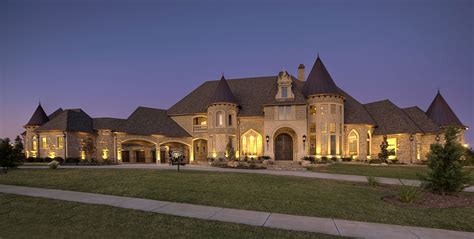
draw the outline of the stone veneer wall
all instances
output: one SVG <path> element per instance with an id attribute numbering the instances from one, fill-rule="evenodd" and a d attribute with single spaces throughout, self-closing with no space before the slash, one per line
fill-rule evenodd
<path id="1" fill-rule="evenodd" d="M 373 131 L 372 126 L 368 125 L 350 124 L 346 124 L 345 127 L 344 134 L 343 153 L 343 157 L 352 157 L 349 153 L 349 134 L 354 130 L 358 134 L 359 138 L 359 142 L 358 147 L 359 147 L 358 154 L 356 159 L 359 160 L 367 160 L 369 155 L 371 158 L 373 154 L 368 154 L 367 151 L 367 135 L 369 131 L 371 136 Z M 373 151 L 373 140 L 371 140 L 370 143 L 370 150 Z"/>
<path id="2" fill-rule="evenodd" d="M 207 113 L 207 117 L 208 137 L 208 157 L 217 158 L 224 158 L 226 151 L 226 147 L 229 142 L 229 139 L 232 138 L 232 144 L 235 150 L 239 150 L 237 147 L 237 119 L 238 109 L 237 105 L 228 103 L 223 103 L 219 104 L 214 104 L 208 107 Z M 217 125 L 217 112 L 222 112 L 224 116 L 223 123 L 222 127 Z M 232 114 L 232 125 L 229 125 L 228 118 L 229 114 Z"/>

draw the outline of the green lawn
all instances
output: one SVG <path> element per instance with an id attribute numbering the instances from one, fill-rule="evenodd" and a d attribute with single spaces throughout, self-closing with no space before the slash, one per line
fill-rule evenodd
<path id="1" fill-rule="evenodd" d="M 106 206 L 85 204 L 4 194 L 0 194 L 0 238 L 225 238 L 329 238 L 342 238 L 342 237 L 282 230 L 203 220 L 171 216 Z"/>
<path id="2" fill-rule="evenodd" d="M 424 166 L 396 166 L 392 165 L 384 166 L 357 165 L 351 164 L 345 164 L 340 163 L 319 167 L 313 168 L 309 168 L 310 171 L 326 173 L 345 174 L 380 177 L 396 178 L 405 179 L 414 179 L 419 180 L 416 174 L 425 174 L 428 172 L 428 168 Z M 471 172 L 474 172 L 474 168 L 465 168 L 464 170 Z"/>
<path id="3" fill-rule="evenodd" d="M 424 209 L 414 209 L 397 206 L 383 202 L 380 197 L 395 194 L 397 187 L 391 186 L 385 186 L 377 188 L 371 188 L 364 184 L 338 181 L 296 177 L 237 173 L 226 173 L 191 171 L 184 172 L 137 169 L 60 169 L 56 170 L 32 169 L 21 169 L 12 171 L 5 175 L 0 175 L 0 184 L 9 184 L 80 191 L 143 198 L 207 205 L 310 216 L 329 217 L 352 220 L 438 228 L 469 231 L 474 231 L 474 208 Z"/>

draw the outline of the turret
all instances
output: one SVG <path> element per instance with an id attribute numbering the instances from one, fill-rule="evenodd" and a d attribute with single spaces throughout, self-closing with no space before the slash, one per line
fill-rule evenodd
<path id="1" fill-rule="evenodd" d="M 207 110 L 208 118 L 208 133 L 209 137 L 208 142 L 208 157 L 217 158 L 223 158 L 228 155 L 227 148 L 228 143 L 235 151 L 238 151 L 237 126 L 238 103 L 231 90 L 224 76 L 222 76 L 216 87 L 212 100 L 208 106 Z"/>
<path id="2" fill-rule="evenodd" d="M 25 156 L 28 157 L 35 157 L 39 156 L 39 139 L 38 135 L 34 132 L 38 127 L 44 124 L 50 120 L 41 105 L 40 102 L 35 111 L 28 122 L 23 126 L 26 130 L 24 138 Z"/>
<path id="3" fill-rule="evenodd" d="M 339 157 L 343 154 L 344 136 L 343 128 L 344 126 L 344 98 L 340 93 L 338 88 L 321 60 L 318 56 L 309 74 L 304 86 L 303 91 L 306 97 L 308 106 L 308 126 L 309 144 L 307 148 L 309 155 L 314 155 L 317 157 Z"/>

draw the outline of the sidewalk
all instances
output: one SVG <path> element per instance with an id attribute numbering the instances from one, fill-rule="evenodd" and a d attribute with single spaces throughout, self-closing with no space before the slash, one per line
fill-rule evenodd
<path id="1" fill-rule="evenodd" d="M 74 202 L 105 205 L 170 215 L 181 216 L 200 219 L 236 223 L 273 228 L 300 231 L 312 232 L 351 237 L 374 238 L 405 238 L 403 239 L 431 238 L 470 239 L 474 238 L 474 233 L 427 228 L 394 225 L 324 218 L 301 216 L 264 212 L 241 210 L 217 207 L 188 204 L 153 200 L 97 194 L 70 191 L 14 186 L 0 184 L 0 193 L 5 193 L 62 200 Z"/>
<path id="2" fill-rule="evenodd" d="M 239 169 L 234 169 L 222 168 L 194 165 L 188 165 L 180 167 L 180 170 L 188 170 L 203 171 L 220 172 L 249 173 L 262 174 L 275 175 L 292 176 L 314 178 L 338 180 L 356 182 L 367 182 L 367 176 L 339 174 L 324 173 L 305 171 L 293 171 L 261 170 Z M 97 169 L 103 169 L 107 168 L 118 169 L 149 169 L 172 170 L 177 170 L 176 166 L 172 166 L 165 164 L 123 164 L 119 165 L 93 166 L 60 166 L 63 168 Z M 402 185 L 419 186 L 422 182 L 418 180 L 400 179 L 381 177 L 376 177 L 381 184 L 398 185 Z M 22 166 L 19 168 L 30 169 L 42 169 L 49 168 L 46 166 Z M 465 192 L 474 192 L 474 186 L 471 186 L 464 189 Z"/>

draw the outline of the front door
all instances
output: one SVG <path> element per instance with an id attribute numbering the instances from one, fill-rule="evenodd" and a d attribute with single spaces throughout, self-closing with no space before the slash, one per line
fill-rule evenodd
<path id="1" fill-rule="evenodd" d="M 282 133 L 277 136 L 275 140 L 275 160 L 293 160 L 293 142 L 292 138 L 289 134 L 285 133 Z"/>
<path id="2" fill-rule="evenodd" d="M 139 150 L 135 151 L 136 153 L 136 162 L 139 163 L 145 163 L 145 151 Z"/>
<path id="3" fill-rule="evenodd" d="M 196 140 L 194 143 L 194 156 L 195 160 L 200 161 L 205 161 L 207 158 L 207 142 L 208 141 L 200 139 L 202 140 Z"/>

